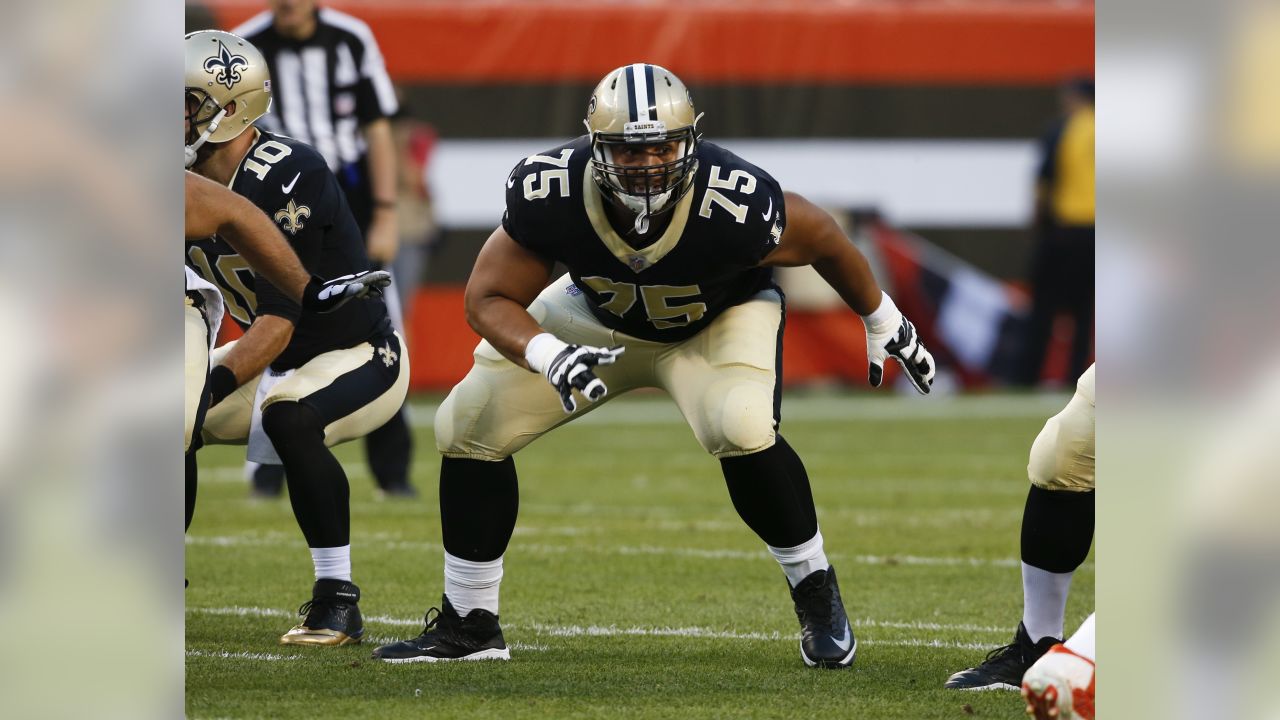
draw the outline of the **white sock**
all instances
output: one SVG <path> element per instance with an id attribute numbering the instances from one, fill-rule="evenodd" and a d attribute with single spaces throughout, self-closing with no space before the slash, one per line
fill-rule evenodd
<path id="1" fill-rule="evenodd" d="M 823 540 L 820 530 L 808 541 L 792 548 L 779 548 L 771 546 L 767 546 L 770 552 L 780 564 L 790 584 L 793 588 L 811 574 L 819 570 L 825 570 L 830 567 L 823 548 Z"/>
<path id="2" fill-rule="evenodd" d="M 497 615 L 499 610 L 499 586 L 503 576 L 503 557 L 488 562 L 474 562 L 455 557 L 446 552 L 444 561 L 445 593 L 453 607 L 461 617 L 466 617 L 472 609 L 481 608 Z"/>
<path id="3" fill-rule="evenodd" d="M 1023 623 L 1033 643 L 1049 635 L 1060 640 L 1063 636 L 1064 617 L 1069 589 L 1074 572 L 1053 573 L 1035 567 L 1022 562 L 1022 575 L 1024 591 L 1024 606 Z"/>
<path id="4" fill-rule="evenodd" d="M 1077 654 L 1091 660 L 1095 660 L 1095 612 L 1085 620 L 1077 631 L 1065 643 L 1066 647 Z"/>
<path id="5" fill-rule="evenodd" d="M 340 547 L 310 548 L 316 579 L 336 579 L 351 582 L 352 578 L 351 563 L 351 546 L 349 544 Z"/>

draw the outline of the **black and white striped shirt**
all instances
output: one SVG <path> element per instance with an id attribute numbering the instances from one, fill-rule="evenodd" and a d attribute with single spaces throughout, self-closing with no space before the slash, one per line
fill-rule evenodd
<path id="1" fill-rule="evenodd" d="M 264 11 L 231 31 L 257 47 L 266 57 L 273 84 L 273 108 L 260 121 L 268 131 L 284 133 L 317 149 L 346 188 L 368 184 L 363 160 L 368 149 L 359 128 L 371 121 L 396 114 L 398 107 L 393 87 L 374 36 L 364 21 L 332 9 L 317 9 L 317 28 L 312 38 L 299 42 L 283 36 L 274 30 L 272 12 Z"/>

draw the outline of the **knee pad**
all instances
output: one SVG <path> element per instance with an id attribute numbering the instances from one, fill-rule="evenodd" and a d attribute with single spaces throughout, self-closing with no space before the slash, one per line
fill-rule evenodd
<path id="1" fill-rule="evenodd" d="M 754 385 L 739 385 L 730 389 L 725 395 L 719 411 L 710 418 L 714 422 L 718 421 L 718 427 L 706 428 L 706 450 L 719 459 L 755 453 L 768 448 L 774 444 L 776 436 L 772 396 L 761 387 Z"/>
<path id="2" fill-rule="evenodd" d="M 437 448 L 440 453 L 448 457 L 495 461 L 504 459 L 510 455 L 485 444 L 480 432 L 482 415 L 489 403 L 491 394 L 487 385 L 482 382 L 473 381 L 468 377 L 455 386 L 436 411 L 433 425 Z"/>
<path id="3" fill-rule="evenodd" d="M 1096 487 L 1093 417 L 1082 411 L 1078 395 L 1066 409 L 1048 420 L 1033 444 L 1030 454 L 1028 468 L 1028 478 L 1033 486 L 1052 491 L 1081 492 L 1092 490 Z"/>

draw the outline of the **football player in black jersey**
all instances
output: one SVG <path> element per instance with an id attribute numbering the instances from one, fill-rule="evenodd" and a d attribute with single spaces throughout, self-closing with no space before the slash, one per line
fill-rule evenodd
<path id="1" fill-rule="evenodd" d="M 331 312 L 352 298 L 378 296 L 390 282 L 390 274 L 380 271 L 358 273 L 326 282 L 307 273 L 297 256 L 269 218 L 245 198 L 223 186 L 189 172 L 185 172 L 185 236 L 189 239 L 199 239 L 216 234 L 228 241 L 247 262 L 304 307 L 319 312 Z M 217 336 L 224 309 L 221 292 L 186 266 L 185 309 L 186 340 L 185 357 L 186 369 L 185 402 L 186 528 L 190 526 L 193 517 L 197 486 L 196 453 L 201 445 L 199 435 L 208 403 L 209 352 Z"/>
<path id="2" fill-rule="evenodd" d="M 827 214 L 797 194 L 785 193 L 765 171 L 700 138 L 693 102 L 681 81 L 660 66 L 637 64 L 616 69 L 605 77 L 588 100 L 585 137 L 520 161 L 507 180 L 507 213 L 479 254 L 466 291 L 466 316 L 484 340 L 476 349 L 474 367 L 442 404 L 435 418 L 436 443 L 443 455 L 439 494 L 446 569 L 442 605 L 419 637 L 378 648 L 373 656 L 396 662 L 510 657 L 497 620 L 502 558 L 514 528 L 518 503 L 514 453 L 543 433 L 625 391 L 656 386 L 672 396 L 703 448 L 720 460 L 734 507 L 783 567 L 802 629 L 801 652 L 806 665 L 839 669 L 851 665 L 857 648 L 822 541 L 803 462 L 778 433 L 783 297 L 770 278 L 773 266 L 812 265 L 866 321 L 871 385 L 880 386 L 886 356 L 898 359 L 921 394 L 929 391 L 935 367 L 912 326 L 880 289 L 865 260 Z M 554 262 L 564 263 L 570 273 L 548 285 Z"/>
<path id="3" fill-rule="evenodd" d="M 202 433 L 205 443 L 247 443 L 250 459 L 284 464 L 292 507 L 311 551 L 316 576 L 312 600 L 301 607 L 302 622 L 280 638 L 282 644 L 337 645 L 359 642 L 363 634 L 357 586 L 351 582 L 349 492 L 346 475 L 328 447 L 362 436 L 386 422 L 400 407 L 407 393 L 409 366 L 402 340 L 392 330 L 382 300 L 346 304 L 323 316 L 302 306 L 252 270 L 225 240 L 216 236 L 187 244 L 187 265 L 221 290 L 230 316 L 246 331 L 241 339 L 217 349 L 211 357 L 211 398 Z M 349 275 L 370 269 L 363 242 L 335 178 L 317 151 L 292 139 L 260 131 L 252 125 L 270 106 L 270 82 L 264 58 L 252 45 L 229 33 L 203 30 L 185 37 L 186 160 L 191 169 L 244 195 L 276 222 L 309 273 L 325 277 Z"/>

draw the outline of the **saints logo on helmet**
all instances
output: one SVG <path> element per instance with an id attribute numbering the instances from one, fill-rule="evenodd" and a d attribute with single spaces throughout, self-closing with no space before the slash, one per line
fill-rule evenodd
<path id="1" fill-rule="evenodd" d="M 638 63 L 617 68 L 605 76 L 591 95 L 585 124 L 591 137 L 593 176 L 602 193 L 613 202 L 636 214 L 636 230 L 645 233 L 650 217 L 672 210 L 692 186 L 697 167 L 695 152 L 700 136 L 695 125 L 701 116 L 696 113 L 688 89 L 673 73 L 657 65 Z M 675 143 L 675 159 L 657 164 L 639 165 L 619 163 L 617 155 L 623 149 Z"/>
<path id="2" fill-rule="evenodd" d="M 186 166 L 190 167 L 196 161 L 198 149 L 206 143 L 224 143 L 236 138 L 269 110 L 271 102 L 270 78 L 266 60 L 259 50 L 238 36 L 226 32 L 206 30 L 188 34 L 185 38 L 185 109 L 187 121 L 185 143 Z"/>

